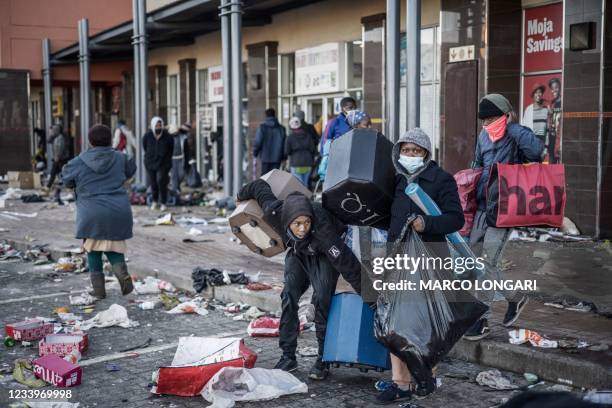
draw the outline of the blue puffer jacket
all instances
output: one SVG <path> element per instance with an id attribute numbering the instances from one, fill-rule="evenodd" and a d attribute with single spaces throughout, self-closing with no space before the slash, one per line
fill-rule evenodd
<path id="1" fill-rule="evenodd" d="M 509 123 L 507 127 L 505 136 L 493 144 L 487 133 L 483 128 L 478 138 L 475 155 L 475 160 L 479 165 L 483 167 L 483 173 L 479 181 L 477 192 L 477 197 L 479 209 L 486 210 L 486 189 L 493 164 L 498 163 L 514 164 L 528 162 L 541 162 L 544 146 L 541 140 L 537 138 L 531 129 L 520 125 L 516 123 Z"/>
<path id="2" fill-rule="evenodd" d="M 76 196 L 76 239 L 89 239 L 121 241 L 132 237 L 133 219 L 128 195 L 124 186 L 125 181 L 133 176 L 136 170 L 135 162 L 122 153 L 116 151 L 110 147 L 93 147 L 78 156 L 65 165 L 62 171 L 62 179 L 65 185 L 70 188 L 75 188 Z"/>
<path id="3" fill-rule="evenodd" d="M 281 125 L 279 123 L 275 117 L 267 117 L 257 130 L 254 146 L 254 156 L 259 158 L 262 163 L 280 163 L 284 158 L 284 150 L 286 134 L 285 128 Z"/>

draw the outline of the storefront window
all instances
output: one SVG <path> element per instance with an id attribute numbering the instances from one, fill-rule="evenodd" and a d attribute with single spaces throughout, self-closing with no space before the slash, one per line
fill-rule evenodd
<path id="1" fill-rule="evenodd" d="M 168 125 L 173 124 L 178 126 L 179 120 L 178 92 L 178 75 L 172 75 L 168 77 Z"/>
<path id="2" fill-rule="evenodd" d="M 285 54 L 280 56 L 280 62 L 282 75 L 281 76 L 281 94 L 284 95 L 293 94 L 294 92 L 295 59 L 295 54 Z"/>
<path id="3" fill-rule="evenodd" d="M 357 40 L 346 44 L 347 48 L 346 67 L 347 71 L 346 82 L 347 80 L 346 88 L 349 89 L 362 88 L 363 70 L 363 55 L 362 40 Z"/>

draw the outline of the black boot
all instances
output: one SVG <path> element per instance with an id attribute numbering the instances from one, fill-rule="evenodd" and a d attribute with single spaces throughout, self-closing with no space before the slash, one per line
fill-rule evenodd
<path id="1" fill-rule="evenodd" d="M 292 358 L 288 356 L 284 355 L 283 355 L 279 361 L 277 363 L 274 368 L 275 369 L 279 369 L 287 372 L 291 372 L 296 370 L 298 365 L 296 360 L 295 357 Z"/>
<path id="2" fill-rule="evenodd" d="M 121 288 L 122 295 L 126 295 L 132 292 L 134 288 L 133 283 L 131 277 L 128 272 L 127 268 L 127 264 L 123 262 L 124 263 L 119 263 L 111 266 L 112 270 L 114 274 L 118 280 Z"/>
<path id="3" fill-rule="evenodd" d="M 93 289 L 87 293 L 99 299 L 103 299 L 106 297 L 105 284 L 105 278 L 103 273 L 90 273 L 90 277 Z"/>
<path id="4" fill-rule="evenodd" d="M 309 378 L 316 380 L 325 380 L 329 373 L 329 364 L 322 362 L 322 358 L 319 356 L 312 367 L 309 373 Z"/>

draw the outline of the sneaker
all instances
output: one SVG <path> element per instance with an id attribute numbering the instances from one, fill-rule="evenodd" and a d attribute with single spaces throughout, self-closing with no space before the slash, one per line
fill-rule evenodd
<path id="1" fill-rule="evenodd" d="M 392 385 L 394 384 L 393 381 L 389 380 L 378 380 L 375 384 L 374 386 L 376 390 L 380 392 L 384 391 Z"/>
<path id="2" fill-rule="evenodd" d="M 150 207 L 150 209 L 154 211 L 158 209 L 158 207 L 157 203 L 153 202 Z"/>
<path id="3" fill-rule="evenodd" d="M 298 365 L 296 359 L 283 355 L 277 363 L 274 368 L 275 369 L 279 369 L 287 372 L 291 372 L 296 370 Z"/>
<path id="4" fill-rule="evenodd" d="M 528 296 L 524 296 L 517 302 L 508 302 L 508 306 L 503 322 L 503 326 L 507 327 L 511 326 L 518 318 L 520 314 L 528 302 Z"/>
<path id="5" fill-rule="evenodd" d="M 479 319 L 463 336 L 464 339 L 470 341 L 477 341 L 482 339 L 489 335 L 490 332 L 487 319 Z"/>
<path id="6" fill-rule="evenodd" d="M 310 370 L 309 374 L 309 378 L 316 380 L 322 380 L 326 379 L 326 378 L 329 373 L 329 364 L 322 362 L 321 357 L 318 357 Z"/>
<path id="7" fill-rule="evenodd" d="M 411 399 L 412 395 L 412 391 L 408 390 L 401 390 L 396 383 L 392 383 L 388 388 L 381 392 L 376 396 L 376 402 L 383 405 L 394 403 Z"/>
<path id="8" fill-rule="evenodd" d="M 160 211 L 163 212 L 165 212 L 167 209 L 166 205 L 162 204 L 160 207 Z"/>

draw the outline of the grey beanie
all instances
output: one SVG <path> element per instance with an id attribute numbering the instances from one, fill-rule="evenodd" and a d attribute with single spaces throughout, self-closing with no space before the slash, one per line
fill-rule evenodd
<path id="1" fill-rule="evenodd" d="M 412 143 L 426 149 L 429 154 L 431 153 L 432 149 L 430 137 L 420 128 L 414 128 L 409 130 L 401 137 L 399 141 L 403 143 Z"/>
<path id="2" fill-rule="evenodd" d="M 507 98 L 500 94 L 495 93 L 491 93 L 483 97 L 481 101 L 485 99 L 495 105 L 501 111 L 506 114 L 513 111 L 513 107 Z"/>

